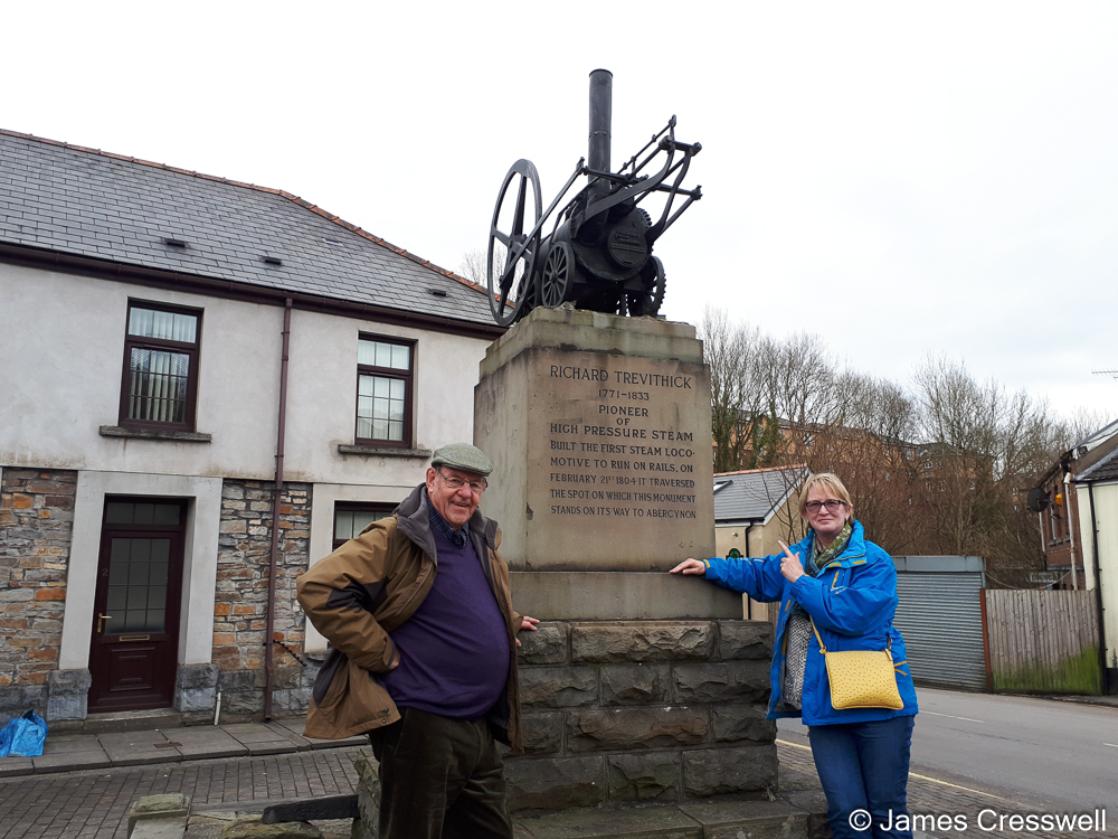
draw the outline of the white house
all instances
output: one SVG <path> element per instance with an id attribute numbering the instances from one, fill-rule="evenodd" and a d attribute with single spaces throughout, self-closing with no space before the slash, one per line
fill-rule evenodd
<path id="1" fill-rule="evenodd" d="M 188 716 L 212 715 L 220 690 L 225 714 L 270 716 L 303 710 L 313 655 L 325 649 L 294 601 L 293 579 L 313 561 L 399 501 L 419 480 L 432 447 L 472 437 L 472 393 L 484 348 L 502 331 L 492 323 L 484 291 L 288 193 L 10 132 L 0 134 L 0 716 L 34 705 L 57 719 L 84 719 L 87 714 L 170 707 Z"/>

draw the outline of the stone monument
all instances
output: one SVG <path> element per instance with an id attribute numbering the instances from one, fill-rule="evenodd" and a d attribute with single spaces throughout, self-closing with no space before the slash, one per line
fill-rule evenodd
<path id="1" fill-rule="evenodd" d="M 763 797 L 776 786 L 775 727 L 765 719 L 771 640 L 769 624 L 743 622 L 740 596 L 698 580 L 667 575 L 666 570 L 686 556 L 711 556 L 714 547 L 709 373 L 693 328 L 685 324 L 562 308 L 537 307 L 489 347 L 475 392 L 475 440 L 495 461 L 494 480 L 484 499 L 485 512 L 502 523 L 502 555 L 511 566 L 514 607 L 544 620 L 538 633 L 523 633 L 520 677 L 527 755 L 508 761 L 510 803 L 514 810 L 550 810 L 610 803 L 674 802 L 718 796 Z"/>

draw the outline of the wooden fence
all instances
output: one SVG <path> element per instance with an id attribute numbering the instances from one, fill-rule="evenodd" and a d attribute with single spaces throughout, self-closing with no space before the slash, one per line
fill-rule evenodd
<path id="1" fill-rule="evenodd" d="M 987 660 L 993 689 L 1032 692 L 1097 694 L 1102 690 L 1098 656 L 1098 626 L 1094 592 L 1083 590 L 984 590 L 988 651 Z"/>

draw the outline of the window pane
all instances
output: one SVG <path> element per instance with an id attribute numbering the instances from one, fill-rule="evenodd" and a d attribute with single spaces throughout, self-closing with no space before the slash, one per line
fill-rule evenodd
<path id="1" fill-rule="evenodd" d="M 126 502 L 108 502 L 106 510 L 106 521 L 111 524 L 128 524 L 132 523 L 133 509 L 133 505 Z"/>
<path id="2" fill-rule="evenodd" d="M 375 366 L 375 342 L 367 340 L 360 339 L 358 346 L 358 363 L 364 365 Z"/>
<path id="3" fill-rule="evenodd" d="M 371 418 L 359 418 L 357 424 L 357 435 L 359 438 L 368 439 L 372 437 L 372 423 Z"/>
<path id="4" fill-rule="evenodd" d="M 155 504 L 153 521 L 157 524 L 166 525 L 178 525 L 180 516 L 180 506 L 173 504 Z"/>
<path id="5" fill-rule="evenodd" d="M 373 511 L 365 510 L 353 512 L 353 536 L 358 535 L 371 523 L 392 514 L 387 509 Z"/>
<path id="6" fill-rule="evenodd" d="M 378 419 L 374 419 L 373 424 L 373 432 L 371 436 L 375 439 L 390 439 L 388 435 L 388 423 L 386 420 Z"/>
<path id="7" fill-rule="evenodd" d="M 375 349 L 375 365 L 382 367 L 390 367 L 392 356 L 392 345 L 381 342 L 376 342 Z"/>
<path id="8" fill-rule="evenodd" d="M 359 376 L 359 396 L 371 396 L 373 392 L 373 377 L 367 376 Z"/>
<path id="9" fill-rule="evenodd" d="M 129 335 L 190 343 L 196 343 L 197 327 L 197 317 L 193 315 L 149 309 L 141 307 L 134 307 L 130 310 L 128 331 Z"/>
<path id="10" fill-rule="evenodd" d="M 162 586 L 152 586 L 148 588 L 147 597 L 147 605 L 148 609 L 163 609 L 165 604 L 166 596 L 166 588 Z"/>
<path id="11" fill-rule="evenodd" d="M 393 400 L 390 402 L 389 413 L 389 420 L 396 421 L 402 422 L 404 418 L 404 402 L 401 400 Z"/>
<path id="12" fill-rule="evenodd" d="M 108 590 L 107 609 L 111 613 L 125 608 L 127 600 L 127 587 L 110 585 Z"/>
<path id="13" fill-rule="evenodd" d="M 135 515 L 134 520 L 135 524 L 152 524 L 154 516 L 154 505 L 150 503 L 137 503 L 135 506 Z"/>
<path id="14" fill-rule="evenodd" d="M 395 441 L 403 441 L 403 424 L 398 422 L 389 422 L 388 439 Z"/>
<path id="15" fill-rule="evenodd" d="M 405 382 L 400 379 L 389 379 L 390 387 L 389 395 L 394 399 L 403 400 L 405 395 Z"/>
<path id="16" fill-rule="evenodd" d="M 409 369 L 409 347 L 400 345 L 392 345 L 391 366 L 392 368 L 405 370 Z"/>
<path id="17" fill-rule="evenodd" d="M 350 511 L 340 510 L 335 512 L 335 539 L 348 539 L 352 537 L 353 529 L 353 520 L 354 514 Z"/>
<path id="18" fill-rule="evenodd" d="M 358 398 L 358 417 L 371 418 L 373 413 L 373 398 L 370 396 L 363 396 Z"/>
<path id="19" fill-rule="evenodd" d="M 146 609 L 147 605 L 147 591 L 146 586 L 134 585 L 128 589 L 127 600 L 127 607 L 129 610 Z"/>
<path id="20" fill-rule="evenodd" d="M 390 380 L 382 377 L 375 377 L 374 382 L 374 395 L 377 397 L 388 397 L 390 389 Z"/>
<path id="21" fill-rule="evenodd" d="M 139 348 L 132 348 L 130 362 L 128 418 L 141 421 L 177 423 L 185 422 L 186 399 L 189 379 L 189 356 L 185 354 Z"/>

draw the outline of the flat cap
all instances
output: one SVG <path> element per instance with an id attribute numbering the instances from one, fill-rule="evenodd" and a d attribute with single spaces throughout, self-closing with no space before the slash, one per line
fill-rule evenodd
<path id="1" fill-rule="evenodd" d="M 486 477 L 492 472 L 493 466 L 491 459 L 480 449 L 470 444 L 464 443 L 452 443 L 441 447 L 436 450 L 432 458 L 431 465 L 436 467 L 442 465 L 452 468 L 475 473 Z"/>

